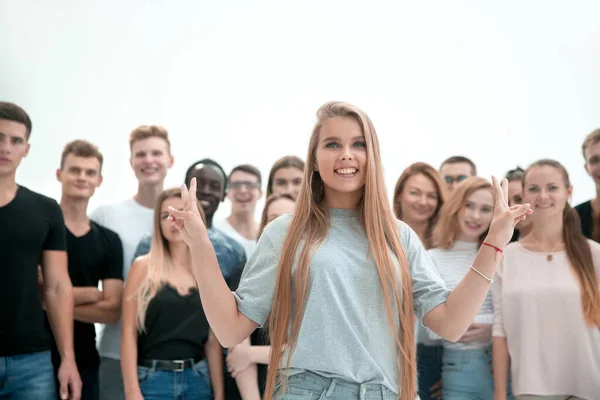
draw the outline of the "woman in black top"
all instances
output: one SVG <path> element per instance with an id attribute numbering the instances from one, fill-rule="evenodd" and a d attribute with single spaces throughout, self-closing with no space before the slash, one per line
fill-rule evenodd
<path id="1" fill-rule="evenodd" d="M 584 141 L 582 147 L 582 151 L 585 161 L 585 167 L 586 171 L 594 181 L 596 188 L 596 197 L 578 205 L 574 208 L 580 216 L 582 232 L 584 236 L 600 243 L 600 221 L 598 221 L 600 217 L 600 129 L 596 129 L 587 136 Z"/>
<path id="2" fill-rule="evenodd" d="M 150 253 L 135 260 L 131 268 L 124 290 L 121 339 L 121 363 L 127 400 L 176 399 L 213 399 L 213 389 L 215 399 L 223 399 L 223 369 L 220 345 L 212 333 L 202 307 L 196 283 L 191 271 L 191 252 L 177 231 L 167 220 L 169 206 L 178 209 L 183 207 L 180 188 L 163 191 L 157 201 L 154 216 L 154 230 Z"/>

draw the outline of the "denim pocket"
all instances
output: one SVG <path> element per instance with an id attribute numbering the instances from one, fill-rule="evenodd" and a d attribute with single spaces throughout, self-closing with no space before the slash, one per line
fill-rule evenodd
<path id="1" fill-rule="evenodd" d="M 201 360 L 193 366 L 192 371 L 196 376 L 206 379 L 208 382 L 209 378 L 209 374 L 208 367 L 206 360 Z"/>
<path id="2" fill-rule="evenodd" d="M 147 380 L 151 377 L 152 373 L 151 369 L 147 367 L 139 366 L 137 367 L 138 381 L 140 383 L 141 383 Z"/>
<path id="3" fill-rule="evenodd" d="M 460 357 L 453 357 L 448 355 L 447 351 L 443 358 L 442 367 L 442 373 L 447 372 L 455 372 L 462 371 L 464 366 L 464 358 Z"/>

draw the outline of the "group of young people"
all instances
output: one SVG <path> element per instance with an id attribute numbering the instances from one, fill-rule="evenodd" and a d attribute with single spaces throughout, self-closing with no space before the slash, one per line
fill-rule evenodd
<path id="1" fill-rule="evenodd" d="M 475 164 L 464 156 L 449 157 L 438 170 L 425 163 L 413 163 L 399 176 L 390 205 L 384 183 L 378 138 L 372 121 L 359 108 L 341 101 L 320 106 L 305 161 L 291 155 L 276 161 L 269 173 L 261 221 L 255 221 L 256 203 L 263 195 L 262 174 L 252 165 L 238 165 L 228 175 L 214 159 L 203 159 L 189 166 L 180 188 L 164 188 L 164 179 L 173 162 L 168 132 L 160 126 L 139 126 L 130 135 L 131 165 L 139 184 L 135 195 L 121 202 L 103 205 L 89 213 L 88 202 L 102 182 L 103 155 L 92 143 L 80 139 L 66 144 L 55 176 L 63 189 L 59 203 L 16 183 L 15 171 L 28 152 L 33 123 L 25 111 L 15 104 L 0 101 L 0 246 L 7 278 L 0 285 L 0 399 L 329 399 L 508 399 L 600 399 L 600 296 L 599 292 L 600 216 L 600 129 L 589 134 L 582 145 L 586 169 L 596 184 L 598 197 L 573 209 L 568 202 L 572 189 L 566 169 L 554 160 L 539 160 L 525 169 L 510 170 L 501 182 L 478 177 Z M 223 221 L 212 220 L 223 199 L 231 200 L 231 214 Z M 94 323 L 103 325 L 97 346 Z"/>

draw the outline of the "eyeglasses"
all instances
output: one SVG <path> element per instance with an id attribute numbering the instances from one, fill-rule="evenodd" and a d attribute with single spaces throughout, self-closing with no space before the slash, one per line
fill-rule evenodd
<path id="1" fill-rule="evenodd" d="M 444 176 L 444 180 L 447 184 L 451 184 L 455 182 L 458 183 L 463 181 L 468 178 L 467 177 L 466 175 L 459 175 L 455 176 Z"/>
<path id="2" fill-rule="evenodd" d="M 244 186 L 248 190 L 256 189 L 260 189 L 260 183 L 256 182 L 244 181 L 237 181 L 233 182 L 230 182 L 230 189 L 237 190 L 241 190 Z"/>

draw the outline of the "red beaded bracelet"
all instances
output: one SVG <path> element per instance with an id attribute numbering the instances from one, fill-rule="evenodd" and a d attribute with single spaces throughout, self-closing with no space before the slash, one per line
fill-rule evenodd
<path id="1" fill-rule="evenodd" d="M 504 259 L 503 250 L 498 247 L 493 245 L 486 242 L 483 242 L 482 244 L 493 248 L 497 251 L 495 252 L 500 252 L 502 259 Z"/>

